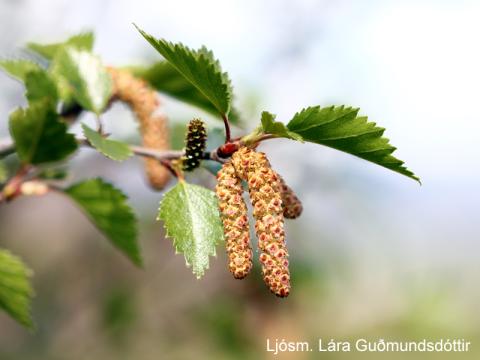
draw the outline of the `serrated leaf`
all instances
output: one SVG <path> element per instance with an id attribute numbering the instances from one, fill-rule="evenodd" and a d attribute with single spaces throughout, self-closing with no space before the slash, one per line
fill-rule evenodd
<path id="1" fill-rule="evenodd" d="M 142 35 L 165 59 L 191 83 L 209 100 L 221 115 L 228 115 L 230 108 L 232 97 L 232 92 L 231 83 L 228 77 L 227 73 L 223 73 L 220 64 L 214 57 L 212 52 L 203 47 L 198 50 L 193 50 L 180 43 L 172 43 L 162 39 L 157 39 L 146 33 L 137 27 L 138 30 Z"/>
<path id="2" fill-rule="evenodd" d="M 122 161 L 127 159 L 133 154 L 128 144 L 119 141 L 107 139 L 102 136 L 96 131 L 84 124 L 82 124 L 83 133 L 91 145 L 100 152 L 107 157 L 113 160 L 118 161 Z"/>
<path id="3" fill-rule="evenodd" d="M 203 275 L 205 271 L 209 266 L 209 256 L 216 256 L 215 246 L 223 240 L 223 228 L 218 211 L 218 206 L 217 199 L 214 192 L 205 188 L 180 181 L 175 187 L 165 194 L 160 206 L 158 217 L 159 220 L 163 220 L 167 237 L 173 238 L 173 243 L 177 253 L 184 253 L 187 266 L 191 266 L 194 274 L 199 278 Z"/>
<path id="4" fill-rule="evenodd" d="M 288 128 L 282 123 L 274 120 L 276 116 L 275 115 L 265 111 L 263 111 L 261 115 L 261 121 L 262 127 L 264 132 L 270 134 L 280 137 L 286 138 L 298 141 L 303 142 L 302 136 L 297 133 L 288 130 Z"/>
<path id="5" fill-rule="evenodd" d="M 76 48 L 67 47 L 61 50 L 55 59 L 55 72 L 64 78 L 68 84 L 73 94 L 74 99 L 85 109 L 92 111 L 98 115 L 104 110 L 112 94 L 112 82 L 109 74 L 98 57 L 87 51 L 74 49 Z"/>
<path id="6" fill-rule="evenodd" d="M 0 60 L 0 68 L 4 71 L 9 75 L 23 82 L 25 82 L 27 74 L 33 71 L 38 71 L 43 69 L 39 65 L 29 60 L 20 59 L 18 60 Z"/>
<path id="7" fill-rule="evenodd" d="M 26 97 L 30 103 L 31 102 L 47 98 L 51 100 L 52 104 L 56 104 L 58 100 L 58 95 L 57 88 L 55 83 L 50 76 L 45 70 L 40 69 L 38 70 L 31 71 L 25 76 Z"/>
<path id="8" fill-rule="evenodd" d="M 385 128 L 377 127 L 375 122 L 369 122 L 367 117 L 363 116 L 358 116 L 359 109 L 350 107 L 340 106 L 334 106 L 322 108 L 318 106 L 305 108 L 296 114 L 291 121 L 287 124 L 287 128 L 291 131 L 301 135 L 307 141 L 328 146 L 341 151 L 351 154 L 379 165 L 404 175 L 418 181 L 420 179 L 404 166 L 404 162 L 390 155 L 396 150 L 383 135 Z"/>
<path id="9" fill-rule="evenodd" d="M 65 190 L 65 193 L 69 195 L 84 211 L 92 222 L 111 242 L 116 247 L 131 259 L 134 264 L 141 266 L 142 262 L 137 238 L 138 234 L 136 218 L 132 209 L 127 203 L 127 197 L 118 189 L 101 179 L 97 178 L 81 182 L 74 185 Z"/>
<path id="10" fill-rule="evenodd" d="M 10 116 L 9 126 L 11 135 L 15 142 L 15 147 L 18 155 L 21 161 L 26 164 L 37 164 L 62 160 L 72 153 L 77 149 L 77 144 L 73 135 L 68 133 L 66 125 L 59 119 L 59 117 L 50 101 L 46 100 L 31 103 L 29 107 L 25 109 L 20 108 L 13 112 Z"/>
<path id="11" fill-rule="evenodd" d="M 214 115 L 218 115 L 218 109 L 188 80 L 167 61 L 161 61 L 146 67 L 137 66 L 128 68 L 134 75 L 143 79 L 160 92 L 164 93 L 184 102 L 197 107 Z M 236 124 L 240 123 L 240 118 L 239 113 L 235 108 L 231 107 L 228 118 L 232 124 Z"/>
<path id="12" fill-rule="evenodd" d="M 56 43 L 48 44 L 42 44 L 33 42 L 27 43 L 27 48 L 37 53 L 43 57 L 48 60 L 52 60 L 59 51 L 60 50 L 65 47 L 68 46 L 75 48 L 79 50 L 84 50 L 91 51 L 93 47 L 94 41 L 94 34 L 91 32 L 86 32 L 77 34 L 69 38 L 65 41 Z"/>
<path id="13" fill-rule="evenodd" d="M 0 307 L 4 310 L 20 323 L 25 326 L 32 328 L 33 324 L 31 316 L 31 300 L 34 294 L 30 281 L 32 271 L 17 257 L 13 255 L 7 250 L 0 249 Z"/>

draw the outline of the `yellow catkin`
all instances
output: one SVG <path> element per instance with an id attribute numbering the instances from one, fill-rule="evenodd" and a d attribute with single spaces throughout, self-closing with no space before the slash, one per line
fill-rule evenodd
<path id="1" fill-rule="evenodd" d="M 219 208 L 223 222 L 226 245 L 226 249 L 229 263 L 229 269 L 235 278 L 241 279 L 248 275 L 252 267 L 252 249 L 250 243 L 249 226 L 248 221 L 247 208 L 242 196 L 243 190 L 241 181 L 237 176 L 233 166 L 229 161 L 222 166 L 217 175 L 216 193 L 219 201 Z"/>
<path id="2" fill-rule="evenodd" d="M 284 217 L 290 219 L 295 219 L 299 217 L 303 211 L 303 207 L 301 202 L 292 189 L 286 184 L 284 180 L 281 176 L 277 174 L 280 182 L 283 211 Z"/>
<path id="3" fill-rule="evenodd" d="M 107 68 L 112 78 L 113 86 L 113 99 L 117 99 L 129 105 L 139 122 L 143 145 L 146 147 L 158 150 L 168 150 L 170 147 L 167 117 L 162 113 L 158 113 L 159 105 L 159 101 L 156 92 L 148 86 L 146 82 L 133 76 L 130 72 L 110 67 Z M 170 179 L 170 172 L 155 159 L 147 158 L 145 162 L 147 176 L 151 186 L 155 189 L 162 190 Z"/>
<path id="4" fill-rule="evenodd" d="M 280 297 L 287 297 L 290 292 L 290 276 L 288 258 L 288 252 L 285 242 L 284 220 L 281 196 L 281 185 L 278 175 L 272 170 L 269 162 L 264 153 L 257 152 L 242 146 L 232 157 L 232 162 L 235 168 L 237 175 L 248 183 L 249 193 L 253 208 L 253 215 L 256 220 L 255 227 L 259 249 L 261 250 L 260 259 L 264 281 L 273 293 Z"/>

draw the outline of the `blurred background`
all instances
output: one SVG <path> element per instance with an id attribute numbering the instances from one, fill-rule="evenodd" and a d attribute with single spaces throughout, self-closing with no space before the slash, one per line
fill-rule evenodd
<path id="1" fill-rule="evenodd" d="M 422 359 L 452 358 L 479 359 L 480 355 L 479 274 L 480 204 L 478 151 L 480 78 L 480 1 L 391 1 L 315 0 L 289 1 L 187 1 L 1 0 L 0 5 L 0 56 L 17 58 L 25 41 L 56 42 L 85 29 L 96 31 L 96 51 L 110 65 L 147 64 L 160 58 L 132 27 L 132 21 L 153 35 L 197 47 L 204 44 L 214 51 L 235 85 L 236 103 L 247 120 L 246 129 L 255 126 L 263 109 L 276 113 L 279 120 L 287 122 L 295 112 L 308 105 L 344 104 L 361 107 L 361 112 L 387 129 L 386 135 L 399 150 L 394 154 L 422 179 L 423 185 L 370 163 L 324 147 L 280 140 L 261 145 L 273 164 L 304 201 L 304 215 L 287 225 L 293 287 L 289 299 L 277 299 L 264 287 L 257 262 L 255 275 L 238 282 L 227 273 L 224 249 L 219 247 L 203 280 L 196 280 L 155 219 L 161 194 L 152 192 L 145 184 L 141 159 L 132 159 L 118 165 L 85 148 L 73 158 L 71 181 L 100 174 L 126 191 L 140 216 L 142 247 L 146 265 L 144 270 L 136 269 L 98 233 L 74 206 L 55 194 L 40 198 L 24 198 L 0 207 L 0 244 L 23 258 L 35 272 L 33 313 L 38 329 L 32 334 L 0 312 L 0 359 L 259 359 L 273 357 L 266 350 L 266 339 L 298 341 L 376 339 L 407 341 L 465 338 L 473 343 L 470 353 L 423 354 L 321 353 L 323 359 L 397 358 Z M 10 110 L 25 103 L 22 86 L 0 73 L 0 138 L 8 136 L 7 120 Z M 108 130 L 120 138 L 138 139 L 135 122 L 125 107 L 116 104 L 105 116 Z M 163 96 L 165 108 L 174 123 L 183 123 L 204 113 Z M 213 187 L 214 178 L 206 172 L 199 171 L 194 180 Z M 281 358 L 319 358 L 319 353 L 284 353 Z"/>

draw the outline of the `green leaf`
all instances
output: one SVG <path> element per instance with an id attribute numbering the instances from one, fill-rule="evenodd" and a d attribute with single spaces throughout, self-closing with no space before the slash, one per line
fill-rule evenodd
<path id="1" fill-rule="evenodd" d="M 203 47 L 198 50 L 192 50 L 180 43 L 175 44 L 162 39 L 157 39 L 146 33 L 137 27 L 138 30 L 147 41 L 177 70 L 205 96 L 213 105 L 221 115 L 228 115 L 230 108 L 232 97 L 232 92 L 231 83 L 227 74 L 222 72 L 220 64 L 214 57 L 212 52 Z"/>
<path id="2" fill-rule="evenodd" d="M 181 101 L 197 107 L 214 115 L 218 115 L 218 110 L 199 90 L 167 61 L 161 61 L 147 67 L 143 67 L 139 66 L 126 68 L 133 73 L 132 74 L 145 80 L 154 88 L 161 92 L 173 97 Z M 229 119 L 232 124 L 237 124 L 241 121 L 238 111 L 232 107 L 229 113 Z"/>
<path id="3" fill-rule="evenodd" d="M 385 128 L 377 127 L 375 122 L 369 122 L 367 117 L 363 116 L 358 116 L 359 109 L 341 106 L 334 106 L 322 108 L 317 106 L 304 109 L 295 115 L 291 121 L 287 124 L 287 129 L 300 135 L 307 141 L 328 146 L 341 151 L 351 154 L 379 165 L 404 175 L 420 182 L 418 177 L 404 166 L 404 162 L 390 155 L 396 150 L 383 135 Z"/>
<path id="4" fill-rule="evenodd" d="M 32 271 L 17 257 L 13 255 L 7 250 L 0 249 L 0 307 L 12 316 L 16 320 L 23 325 L 32 328 L 33 324 L 31 316 L 31 300 L 34 294 L 30 281 Z"/>
<path id="5" fill-rule="evenodd" d="M 70 48 L 65 48 L 58 54 L 58 58 L 55 59 L 56 65 L 55 71 L 65 79 L 69 85 L 75 99 L 85 109 L 92 111 L 98 115 L 104 110 L 112 94 L 112 83 L 110 75 L 102 64 L 99 58 L 87 51 Z"/>
<path id="6" fill-rule="evenodd" d="M 39 65 L 33 62 L 28 60 L 21 59 L 19 60 L 0 60 L 0 68 L 4 71 L 9 75 L 23 82 L 25 82 L 27 74 L 33 71 L 38 71 L 42 69 Z"/>
<path id="7" fill-rule="evenodd" d="M 192 266 L 193 273 L 199 278 L 203 276 L 204 272 L 209 266 L 209 256 L 216 256 L 215 246 L 223 240 L 223 228 L 218 211 L 218 205 L 215 193 L 205 188 L 180 181 L 175 187 L 165 194 L 159 208 L 158 220 L 163 220 L 167 237 L 173 238 L 173 243 L 177 253 L 183 253 L 188 267 Z"/>
<path id="8" fill-rule="evenodd" d="M 118 141 L 107 139 L 103 137 L 97 132 L 86 125 L 82 124 L 83 133 L 88 140 L 91 145 L 100 152 L 107 157 L 113 160 L 118 161 L 122 161 L 127 159 L 133 154 L 129 146 L 125 143 Z"/>
<path id="9" fill-rule="evenodd" d="M 49 74 L 44 70 L 38 69 L 40 70 L 35 70 L 28 73 L 25 78 L 25 86 L 27 90 L 26 97 L 30 103 L 31 102 L 42 99 L 47 98 L 51 100 L 52 104 L 56 104 L 58 100 L 58 96 L 57 87 L 55 83 L 51 78 Z"/>
<path id="10" fill-rule="evenodd" d="M 97 178 L 81 182 L 70 187 L 65 191 L 85 212 L 94 225 L 112 242 L 112 244 L 124 253 L 138 266 L 143 265 L 137 240 L 138 233 L 137 226 L 137 221 L 133 211 L 127 203 L 127 198 L 120 190 L 105 182 L 101 179 Z"/>
<path id="11" fill-rule="evenodd" d="M 73 36 L 69 38 L 63 42 L 48 44 L 42 44 L 31 42 L 27 44 L 27 48 L 37 53 L 43 57 L 48 60 L 52 60 L 59 51 L 65 47 L 68 46 L 75 48 L 79 50 L 84 50 L 91 51 L 93 47 L 94 41 L 94 34 L 91 32 L 85 32 Z"/>
<path id="12" fill-rule="evenodd" d="M 9 125 L 11 135 L 15 142 L 15 147 L 19 157 L 22 162 L 28 164 L 37 164 L 62 160 L 72 153 L 77 149 L 77 144 L 73 135 L 68 133 L 66 125 L 60 120 L 50 101 L 45 100 L 31 103 L 29 107 L 25 109 L 20 108 L 11 114 Z"/>
<path id="13" fill-rule="evenodd" d="M 261 115 L 261 122 L 264 133 L 272 134 L 278 137 L 282 137 L 298 141 L 303 142 L 302 136 L 294 132 L 288 130 L 288 128 L 282 123 L 274 120 L 276 116 L 275 115 L 265 111 L 263 111 Z"/>

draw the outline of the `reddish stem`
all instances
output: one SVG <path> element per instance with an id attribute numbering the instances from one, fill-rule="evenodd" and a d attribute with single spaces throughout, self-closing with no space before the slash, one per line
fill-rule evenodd
<path id="1" fill-rule="evenodd" d="M 231 141 L 231 134 L 229 120 L 227 116 L 228 115 L 224 115 L 226 114 L 222 115 L 222 118 L 224 122 L 226 137 L 225 143 L 230 143 Z"/>

